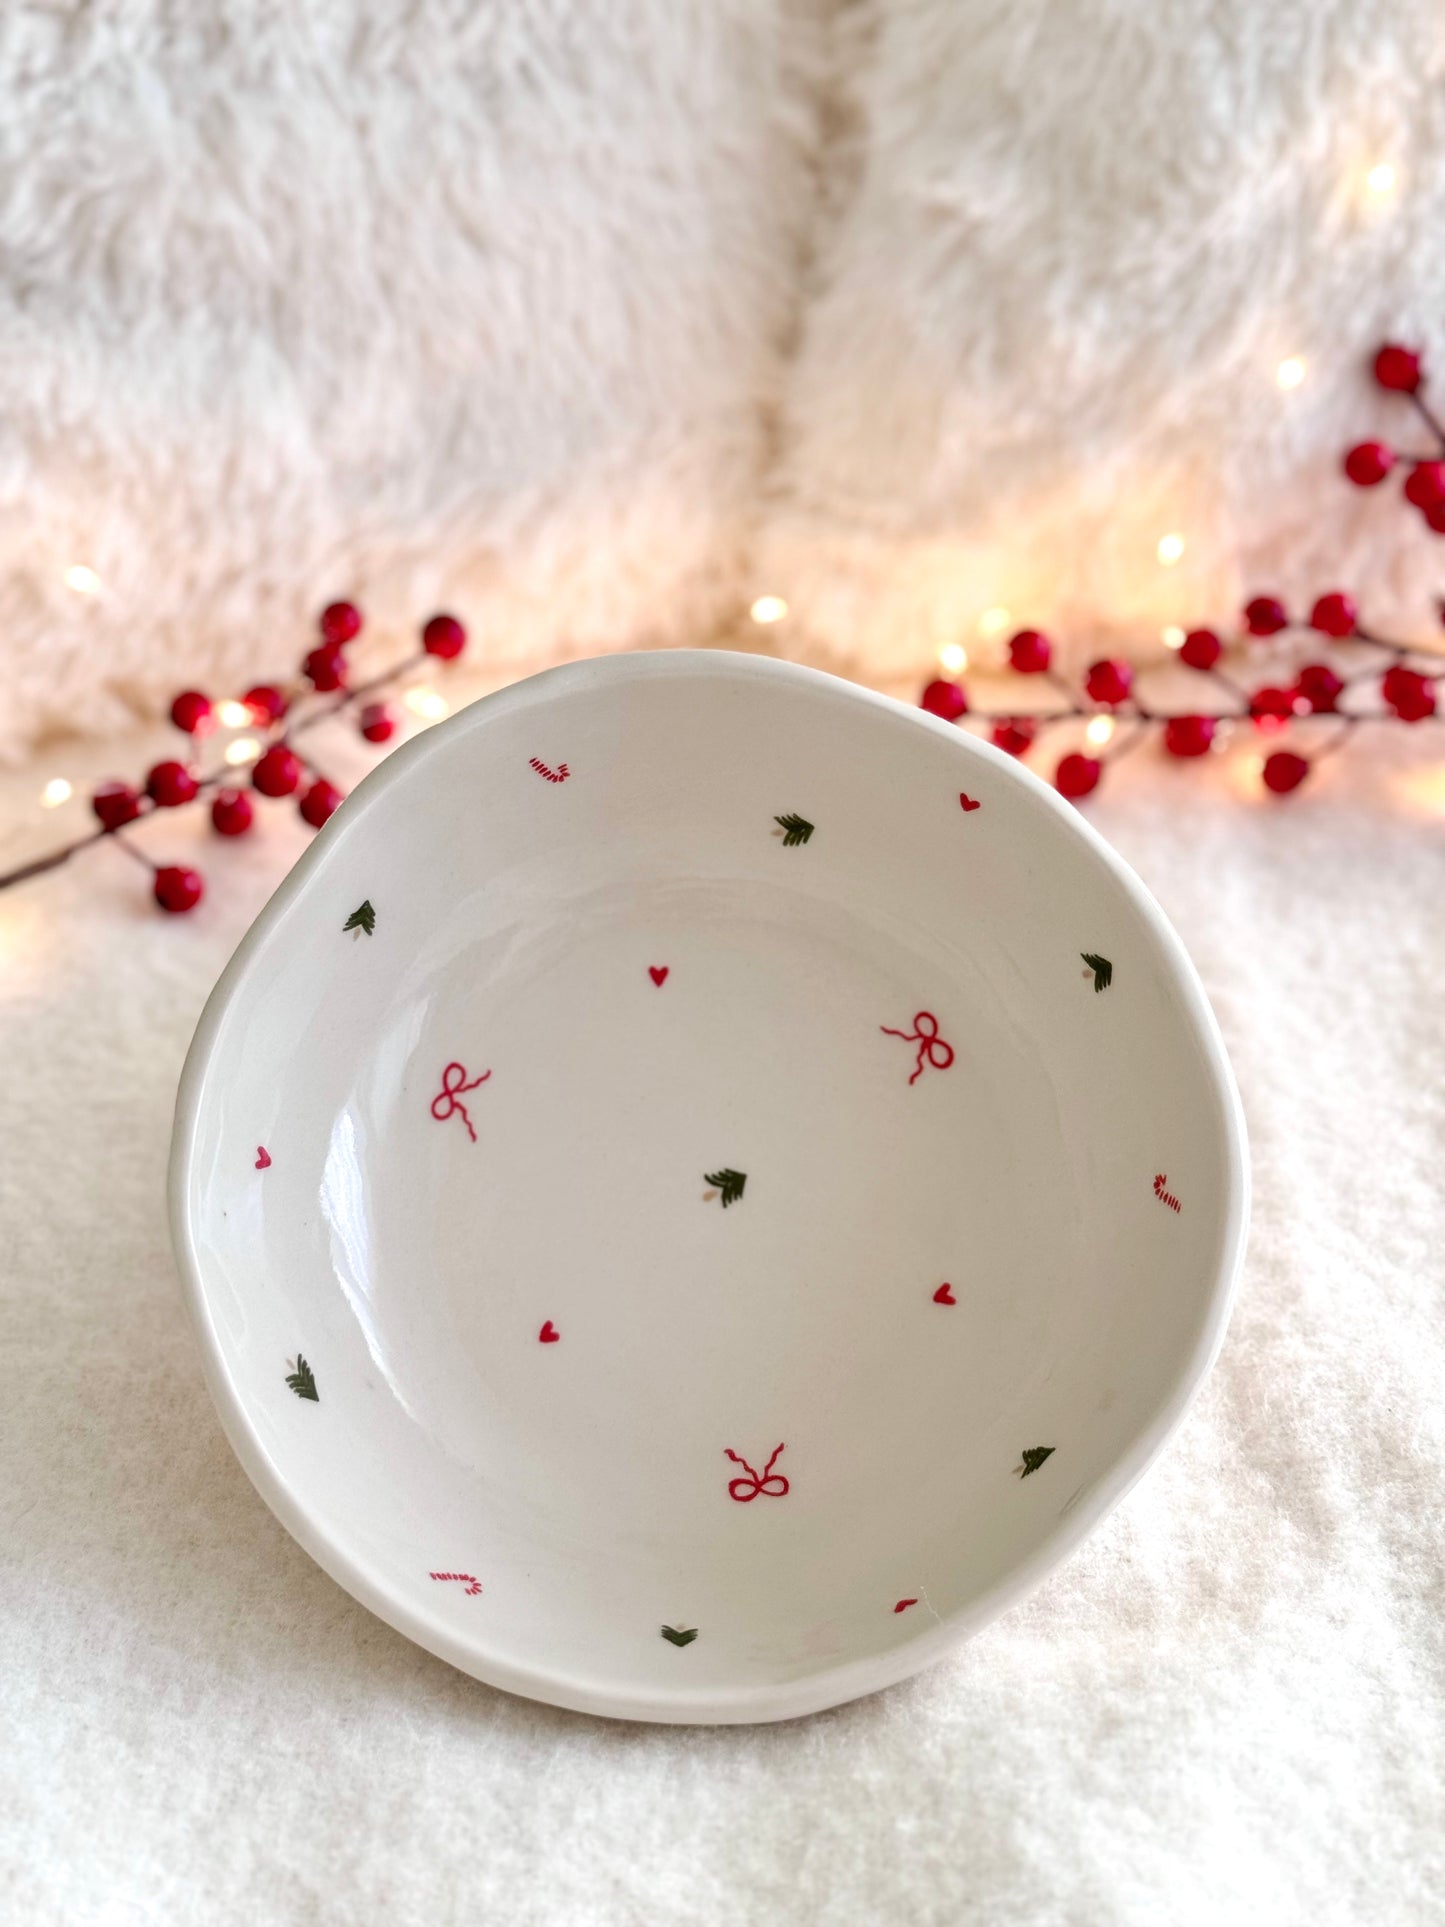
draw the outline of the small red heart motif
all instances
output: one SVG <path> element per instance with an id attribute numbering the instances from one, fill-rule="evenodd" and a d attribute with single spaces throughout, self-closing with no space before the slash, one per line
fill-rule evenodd
<path id="1" fill-rule="evenodd" d="M 649 966 L 649 974 L 654 984 L 660 987 L 665 981 L 669 974 L 669 966 Z"/>
<path id="2" fill-rule="evenodd" d="M 272 1160 L 270 1155 L 264 1146 L 258 1146 L 255 1166 L 259 1171 L 271 1167 Z"/>
<path id="3" fill-rule="evenodd" d="M 960 793 L 959 799 L 962 810 L 967 814 L 982 807 L 980 801 L 973 799 L 965 793 Z"/>
<path id="4" fill-rule="evenodd" d="M 917 1598 L 903 1598 L 896 1602 L 893 1611 L 896 1614 L 901 1613 L 918 1602 Z"/>
<path id="5" fill-rule="evenodd" d="M 544 1324 L 539 1333 L 539 1341 L 544 1344 L 549 1344 L 559 1342 L 560 1334 L 549 1318 Z"/>
<path id="6" fill-rule="evenodd" d="M 933 1302 L 941 1305 L 952 1306 L 957 1303 L 949 1283 L 945 1282 L 933 1293 Z"/>

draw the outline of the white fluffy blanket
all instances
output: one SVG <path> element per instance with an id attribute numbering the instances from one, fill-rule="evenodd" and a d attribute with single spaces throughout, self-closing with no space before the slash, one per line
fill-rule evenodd
<path id="1" fill-rule="evenodd" d="M 1430 0 L 1188 0 L 1154 8 L 1092 0 L 662 0 L 250 8 L 219 0 L 59 0 L 0 15 L 0 754 L 58 728 L 105 729 L 187 681 L 222 690 L 296 658 L 306 612 L 338 592 L 359 594 L 383 630 L 449 603 L 471 620 L 495 664 L 522 669 L 570 652 L 726 638 L 762 588 L 793 603 L 778 646 L 815 659 L 911 673 L 995 604 L 1076 635 L 1148 644 L 1162 623 L 1227 613 L 1242 582 L 1296 589 L 1342 573 L 1382 619 L 1399 593 L 1418 614 L 1439 552 L 1413 519 L 1400 541 L 1336 479 L 1335 447 L 1404 411 L 1373 404 L 1359 376 L 1362 351 L 1385 329 L 1435 333 L 1445 302 L 1445 44 Z M 1155 544 L 1169 530 L 1186 535 L 1184 559 L 1161 570 Z M 1289 355 L 1305 359 L 1304 385 L 1282 393 L 1273 371 Z M 1394 193 L 1373 196 L 1365 176 L 1380 161 L 1397 169 Z M 97 572 L 98 596 L 66 586 L 74 564 Z"/>
<path id="2" fill-rule="evenodd" d="M 890 1692 L 808 1721 L 754 1730 L 648 1730 L 566 1715 L 491 1692 L 410 1645 L 342 1593 L 273 1521 L 228 1450 L 203 1388 L 169 1254 L 162 1193 L 170 1109 L 184 1046 L 211 981 L 303 834 L 283 810 L 264 834 L 223 852 L 178 818 L 146 826 L 156 848 L 207 864 L 212 894 L 190 919 L 156 917 L 132 866 L 108 850 L 0 901 L 0 1238 L 0 1912 L 9 1927 L 473 1927 L 1383 1927 L 1425 1927 L 1441 1914 L 1445 1680 L 1441 1251 L 1445 1248 L 1445 1038 L 1439 1018 L 1445 907 L 1437 744 L 1398 730 L 1281 806 L 1241 796 L 1230 767 L 1187 768 L 1141 754 L 1120 764 L 1091 814 L 1160 894 L 1202 969 L 1239 1075 L 1253 1141 L 1256 1204 L 1249 1263 L 1224 1355 L 1196 1410 L 1156 1470 L 1066 1568 L 951 1661 Z M 0 779 L 0 806 L 18 812 L 40 777 Z M 159 741 L 126 744 L 125 766 L 143 762 Z"/>

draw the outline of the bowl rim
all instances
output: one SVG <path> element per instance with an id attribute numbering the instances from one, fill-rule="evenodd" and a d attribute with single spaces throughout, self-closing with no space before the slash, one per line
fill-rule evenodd
<path id="1" fill-rule="evenodd" d="M 800 664 L 727 649 L 622 652 L 558 665 L 484 695 L 402 745 L 366 775 L 336 815 L 348 830 L 440 745 L 526 708 L 616 682 L 661 678 L 760 681 L 838 695 L 906 720 L 1023 787 L 1069 824 L 1137 911 L 1165 960 L 1200 1043 L 1223 1134 L 1218 1260 L 1194 1347 L 1161 1389 L 1151 1416 L 1112 1465 L 1052 1527 L 1036 1548 L 987 1591 L 897 1646 L 780 1683 L 736 1688 L 649 1689 L 626 1692 L 558 1671 L 518 1663 L 457 1629 L 379 1576 L 299 1501 L 251 1423 L 245 1402 L 227 1369 L 208 1300 L 190 1207 L 192 1165 L 213 1051 L 231 1006 L 248 986 L 253 963 L 274 925 L 326 865 L 339 841 L 327 826 L 293 865 L 244 934 L 206 1001 L 186 1056 L 177 1091 L 168 1173 L 169 1222 L 184 1302 L 199 1346 L 205 1379 L 226 1438 L 255 1488 L 288 1532 L 330 1577 L 394 1630 L 485 1684 L 575 1712 L 662 1723 L 733 1724 L 795 1718 L 833 1707 L 899 1682 L 955 1648 L 1033 1590 L 1071 1555 L 1153 1465 L 1182 1423 L 1219 1355 L 1237 1291 L 1247 1243 L 1250 1181 L 1245 1117 L 1219 1027 L 1190 956 L 1150 890 L 1082 814 L 1026 766 L 962 729 L 885 694 Z"/>

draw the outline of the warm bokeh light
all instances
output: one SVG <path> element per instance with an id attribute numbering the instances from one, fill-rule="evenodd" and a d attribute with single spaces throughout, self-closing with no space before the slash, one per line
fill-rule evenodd
<path id="1" fill-rule="evenodd" d="M 423 686 L 408 690 L 404 698 L 405 704 L 414 714 L 428 721 L 437 721 L 446 717 L 449 709 L 447 698 L 433 688 Z"/>
<path id="2" fill-rule="evenodd" d="M 1000 605 L 984 610 L 979 617 L 977 626 L 980 634 L 987 637 L 999 635 L 1010 627 L 1013 619 L 1010 610 Z"/>
<path id="3" fill-rule="evenodd" d="M 1305 379 L 1306 368 L 1303 359 L 1296 357 L 1290 357 L 1280 362 L 1276 372 L 1276 380 L 1279 387 L 1286 390 L 1298 387 Z"/>
<path id="4" fill-rule="evenodd" d="M 1184 629 L 1177 625 L 1166 625 L 1161 632 L 1161 638 L 1165 646 L 1173 651 L 1181 648 L 1185 640 L 1186 633 Z"/>
<path id="5" fill-rule="evenodd" d="M 1179 561 L 1185 550 L 1185 537 L 1179 532 L 1168 532 L 1160 538 L 1157 545 L 1157 557 L 1162 566 L 1171 566 Z"/>
<path id="6" fill-rule="evenodd" d="M 775 623 L 785 618 L 788 613 L 788 604 L 783 598 L 773 595 L 765 595 L 757 598 L 751 605 L 750 613 L 752 620 L 756 623 L 764 625 Z"/>
<path id="7" fill-rule="evenodd" d="M 225 749 L 224 759 L 228 765 L 237 766 L 250 762 L 258 756 L 261 745 L 255 737 L 240 737 L 232 741 Z"/>
<path id="8" fill-rule="evenodd" d="M 73 793 L 73 788 L 70 782 L 61 776 L 49 780 L 45 785 L 41 795 L 42 806 L 46 808 L 55 808 L 69 800 Z"/>
<path id="9" fill-rule="evenodd" d="M 99 579 L 94 570 L 85 565 L 76 564 L 67 568 L 65 572 L 65 580 L 69 588 L 77 594 L 88 595 L 96 594 L 100 587 Z"/>
<path id="10" fill-rule="evenodd" d="M 1366 177 L 1367 185 L 1372 193 L 1382 196 L 1390 194 L 1396 185 L 1396 170 L 1390 163 L 1379 163 L 1371 168 Z"/>
<path id="11" fill-rule="evenodd" d="M 1106 716 L 1097 716 L 1089 722 L 1084 732 L 1086 740 L 1092 747 L 1099 748 L 1104 746 L 1110 741 L 1115 730 L 1114 720 Z"/>
<path id="12" fill-rule="evenodd" d="M 222 725 L 227 728 L 243 728 L 252 720 L 251 713 L 245 704 L 234 699 L 226 699 L 217 704 L 217 714 Z"/>
<path id="13" fill-rule="evenodd" d="M 942 668 L 950 675 L 956 675 L 966 670 L 968 666 L 967 650 L 958 642 L 950 642 L 941 646 L 938 651 L 938 659 Z"/>

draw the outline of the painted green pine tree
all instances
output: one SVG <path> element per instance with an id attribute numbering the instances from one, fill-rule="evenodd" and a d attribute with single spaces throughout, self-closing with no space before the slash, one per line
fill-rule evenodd
<path id="1" fill-rule="evenodd" d="M 305 1358 L 298 1353 L 294 1361 L 289 1359 L 286 1362 L 293 1367 L 286 1377 L 287 1386 L 300 1398 L 319 1403 L 319 1395 L 314 1376 Z"/>

